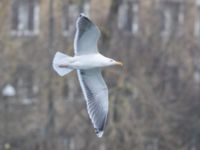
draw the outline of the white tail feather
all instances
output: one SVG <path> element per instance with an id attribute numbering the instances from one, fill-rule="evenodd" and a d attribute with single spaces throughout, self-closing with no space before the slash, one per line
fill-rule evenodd
<path id="1" fill-rule="evenodd" d="M 70 59 L 71 59 L 73 58 L 69 56 L 60 52 L 57 52 L 54 57 L 53 62 L 53 69 L 61 76 L 63 76 L 71 72 L 73 69 L 69 68 L 59 67 L 59 65 L 66 64 L 68 63 Z"/>

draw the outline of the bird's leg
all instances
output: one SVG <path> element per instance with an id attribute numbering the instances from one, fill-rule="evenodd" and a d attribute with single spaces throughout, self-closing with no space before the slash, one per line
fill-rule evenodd
<path id="1" fill-rule="evenodd" d="M 59 65 L 60 68 L 65 68 L 69 66 L 65 64 L 64 64 Z"/>

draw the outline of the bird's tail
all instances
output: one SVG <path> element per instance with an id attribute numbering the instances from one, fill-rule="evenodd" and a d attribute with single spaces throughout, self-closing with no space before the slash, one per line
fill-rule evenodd
<path id="1" fill-rule="evenodd" d="M 57 52 L 54 57 L 53 62 L 53 69 L 61 76 L 63 76 L 69 73 L 74 69 L 67 67 L 67 65 L 70 59 L 71 59 L 73 58 L 69 56 L 60 52 Z M 63 65 L 65 64 L 66 66 Z"/>

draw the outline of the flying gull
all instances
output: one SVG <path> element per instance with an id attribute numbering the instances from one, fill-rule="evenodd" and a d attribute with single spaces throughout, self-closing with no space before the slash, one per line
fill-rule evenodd
<path id="1" fill-rule="evenodd" d="M 60 52 L 56 53 L 53 60 L 53 67 L 56 72 L 61 76 L 63 76 L 67 74 L 73 70 L 77 70 L 78 77 L 84 97 L 86 101 L 87 106 L 87 110 L 90 118 L 95 129 L 96 134 L 98 137 L 102 137 L 105 128 L 108 112 L 108 89 L 106 84 L 102 77 L 101 70 L 104 67 L 112 66 L 114 65 L 118 65 L 122 66 L 122 63 L 101 55 L 97 47 L 97 43 L 100 36 L 100 31 L 96 25 L 92 23 L 90 19 L 83 14 L 80 14 L 76 22 L 76 32 L 74 42 L 74 51 L 75 55 L 72 57 L 67 55 Z"/>

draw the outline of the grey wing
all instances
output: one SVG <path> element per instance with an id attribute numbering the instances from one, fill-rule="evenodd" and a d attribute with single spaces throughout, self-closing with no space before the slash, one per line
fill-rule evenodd
<path id="1" fill-rule="evenodd" d="M 100 36 L 100 31 L 96 25 L 91 22 L 91 20 L 85 16 L 83 15 L 85 14 L 80 14 L 79 18 L 77 19 L 76 26 L 76 32 L 74 42 L 74 47 L 75 55 L 79 55 L 86 54 L 94 53 L 98 52 L 97 43 Z"/>
<path id="2" fill-rule="evenodd" d="M 89 70 L 78 70 L 78 76 L 81 87 L 87 104 L 87 109 L 91 120 L 95 129 L 97 136 L 100 137 L 104 134 L 103 133 L 106 123 L 108 111 L 108 89 L 102 77 L 100 69 L 91 69 Z"/>

